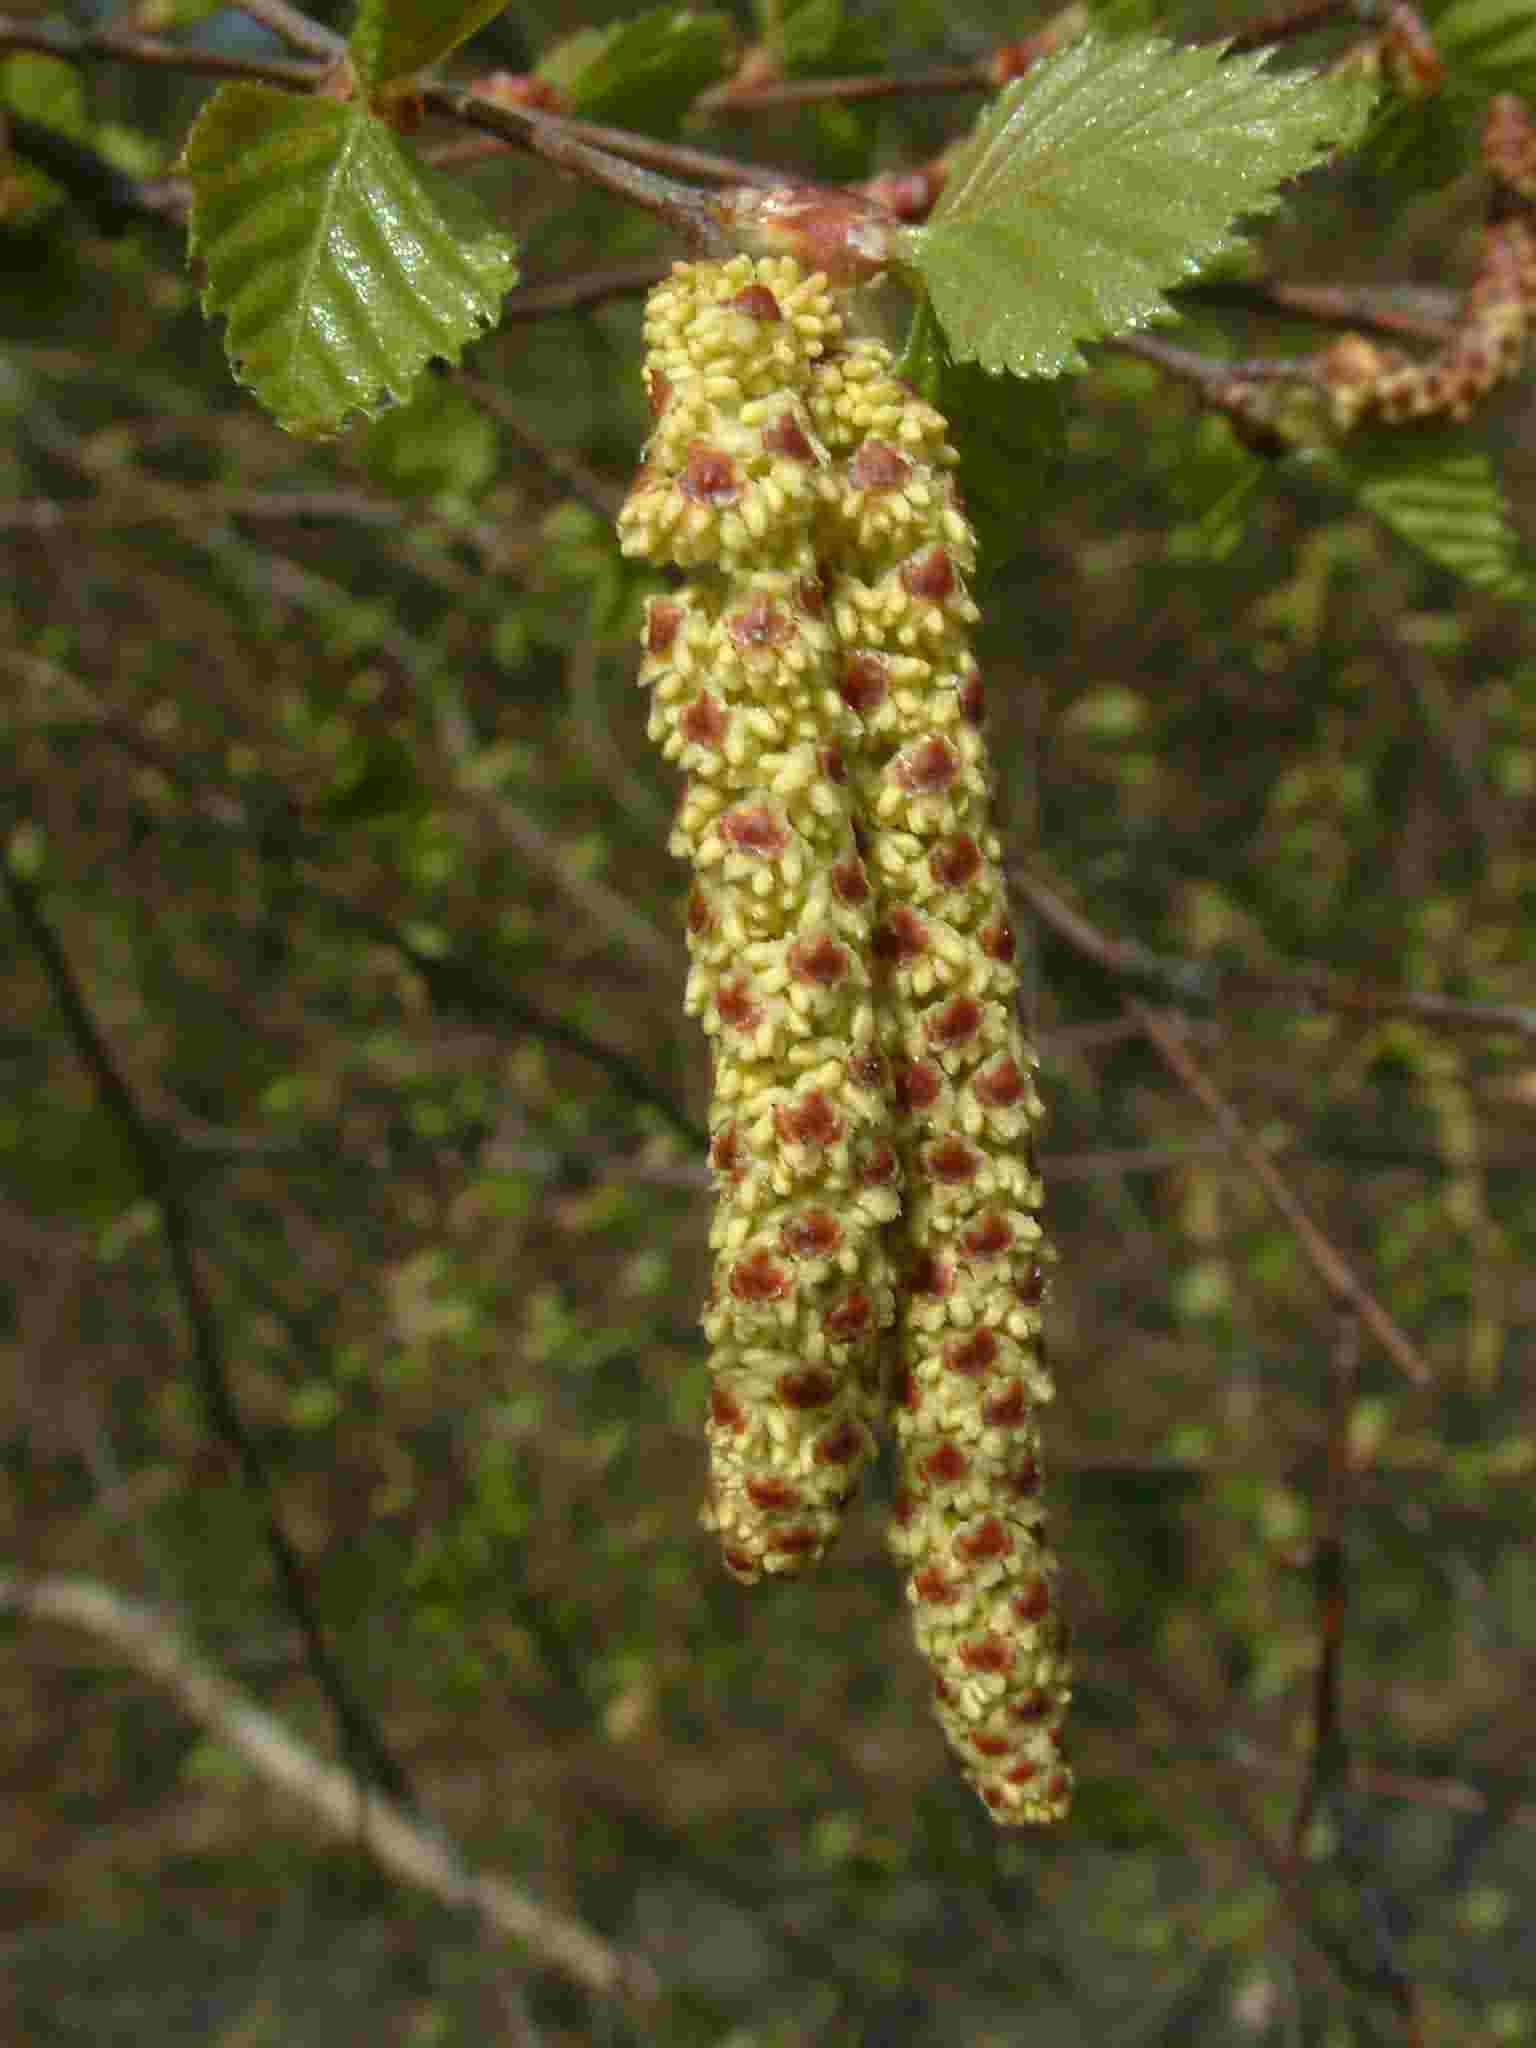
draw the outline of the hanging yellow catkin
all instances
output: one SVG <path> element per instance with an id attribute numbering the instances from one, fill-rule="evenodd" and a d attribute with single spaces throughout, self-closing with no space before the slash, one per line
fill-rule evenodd
<path id="1" fill-rule="evenodd" d="M 894 1233 L 898 1293 L 896 1417 L 904 1467 L 892 1545 L 907 1562 L 917 1641 L 933 1673 L 938 1718 L 969 1777 L 999 1822 L 1049 1822 L 1065 1814 L 1072 1781 L 1061 1755 L 1061 1724 L 1070 1695 L 1065 1628 L 1056 1609 L 1056 1565 L 1044 1528 L 1036 1409 L 1053 1393 L 1041 1342 L 1043 1243 L 1032 1134 L 1042 1112 L 1018 1015 L 1018 979 L 980 724 L 983 691 L 969 641 L 977 613 L 965 587 L 975 542 L 956 495 L 944 419 L 896 378 L 885 346 L 861 340 L 825 351 L 812 380 L 810 419 L 835 462 L 818 476 L 824 501 L 821 552 L 841 654 L 840 690 L 861 731 L 846 753 L 876 895 L 876 1004 L 883 1048 L 891 1062 L 906 1203 Z"/>
<path id="2" fill-rule="evenodd" d="M 887 1080 L 871 995 L 872 892 L 855 838 L 843 750 L 856 725 L 838 691 L 839 663 L 814 548 L 827 458 L 812 429 L 806 398 L 815 363 L 841 339 L 841 321 L 825 281 L 786 257 L 679 264 L 648 301 L 646 377 L 657 424 L 619 522 L 624 552 L 691 572 L 681 589 L 649 601 L 640 681 L 651 690 L 650 732 L 687 778 L 671 846 L 696 872 L 687 915 L 691 965 L 687 1002 L 713 1043 L 711 1151 L 718 1201 L 711 1237 L 716 1269 L 704 1321 L 712 1349 L 708 1525 L 718 1530 L 727 1567 L 742 1581 L 800 1569 L 825 1553 L 874 1443 L 872 1428 L 883 1403 L 882 1340 L 895 1308 L 881 1232 L 901 1206 Z"/>

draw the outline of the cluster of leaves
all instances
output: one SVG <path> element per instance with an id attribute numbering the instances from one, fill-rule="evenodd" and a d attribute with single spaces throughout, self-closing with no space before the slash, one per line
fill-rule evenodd
<path id="1" fill-rule="evenodd" d="M 1162 292 L 1229 248 L 1236 216 L 1275 204 L 1279 185 L 1358 132 L 1370 95 L 1356 82 L 1266 71 L 1262 54 L 1227 60 L 1219 47 L 1178 51 L 1155 37 L 1101 42 L 1081 40 L 1002 93 L 953 167 L 931 223 L 899 238 L 896 260 L 932 304 L 954 360 L 1023 376 L 1083 367 L 1078 343 L 1135 328 L 1169 310 Z M 449 9 L 367 0 L 350 41 L 346 98 L 300 97 L 268 87 L 229 85 L 213 96 L 184 152 L 192 193 L 191 242 L 207 269 L 206 308 L 227 317 L 231 364 L 284 425 L 302 434 L 335 431 L 354 407 L 370 413 L 407 394 L 430 357 L 455 361 L 465 340 L 491 322 L 514 277 L 515 250 L 449 182 L 410 162 L 383 115 L 405 83 L 484 24 L 486 0 Z M 540 71 L 576 113 L 613 119 L 667 81 L 684 107 L 728 52 L 718 19 L 659 14 L 610 36 L 577 36 Z"/>

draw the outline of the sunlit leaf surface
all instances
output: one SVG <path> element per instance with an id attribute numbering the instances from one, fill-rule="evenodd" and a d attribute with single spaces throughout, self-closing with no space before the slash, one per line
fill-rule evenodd
<path id="1" fill-rule="evenodd" d="M 184 155 L 192 187 L 191 246 L 207 267 L 204 308 L 227 317 L 226 347 L 235 373 L 292 432 L 313 435 L 335 431 L 354 408 L 369 414 L 406 393 L 429 358 L 457 361 L 464 343 L 496 320 L 502 295 L 516 281 L 514 250 L 464 191 L 415 164 L 387 126 L 358 104 L 296 97 L 280 90 L 244 84 L 222 88 L 198 119 Z"/>
<path id="2" fill-rule="evenodd" d="M 1358 83 L 1265 70 L 1263 54 L 1227 57 L 1215 46 L 1176 49 L 1155 37 L 1114 42 L 1083 40 L 1009 87 L 987 113 L 956 163 L 931 222 L 906 238 L 956 359 L 1022 375 L 1050 374 L 1081 365 L 1078 343 L 1139 327 L 1169 311 L 1163 292 L 1229 246 L 1237 218 L 1275 205 L 1278 187 L 1358 128 L 1366 102 Z"/>

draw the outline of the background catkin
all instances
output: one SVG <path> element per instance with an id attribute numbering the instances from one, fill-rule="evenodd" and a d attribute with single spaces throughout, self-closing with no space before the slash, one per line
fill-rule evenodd
<path id="1" fill-rule="evenodd" d="M 1355 333 L 1343 334 L 1318 360 L 1318 377 L 1328 399 L 1334 425 L 1344 433 L 1369 420 L 1390 426 L 1431 419 L 1468 420 L 1498 384 L 1520 375 L 1536 309 L 1536 130 L 1524 101 L 1515 94 L 1498 94 L 1488 104 L 1482 140 L 1484 163 L 1494 183 L 1489 215 L 1480 236 L 1476 270 L 1446 345 L 1425 363 Z"/>
<path id="2" fill-rule="evenodd" d="M 841 321 L 822 277 L 807 277 L 791 258 L 679 264 L 648 301 L 646 376 L 657 425 L 619 521 L 624 552 L 693 572 L 681 588 L 648 604 L 641 682 L 651 690 L 650 732 L 688 778 L 671 844 L 695 869 L 687 923 L 692 963 L 687 1000 L 712 1042 L 711 1158 L 719 1197 L 710 1239 L 717 1258 L 704 1323 L 712 1348 L 708 1525 L 718 1530 L 727 1567 L 742 1580 L 798 1569 L 826 1551 L 868 1456 L 882 1400 L 882 1338 L 895 1312 L 882 1232 L 901 1204 L 888 1089 L 871 996 L 872 892 L 855 836 L 843 751 L 855 724 L 837 689 L 838 661 L 814 549 L 827 457 L 812 429 L 805 398 L 815 362 L 841 338 Z"/>
<path id="3" fill-rule="evenodd" d="M 907 1562 L 917 1641 L 932 1670 L 938 1716 L 972 1783 L 1001 1822 L 1057 1820 L 1070 1802 L 1071 1777 L 1061 1758 L 1061 1726 L 1069 1695 L 1065 1628 L 1056 1609 L 1056 1565 L 1044 1529 L 1036 1408 L 1053 1393 L 1041 1346 L 1043 1244 L 1032 1132 L 1042 1112 L 1017 1011 L 1018 979 L 981 733 L 982 687 L 969 642 L 977 612 L 965 589 L 975 543 L 956 496 L 943 418 L 897 379 L 883 344 L 864 340 L 826 351 L 811 383 L 810 418 L 836 460 L 818 477 L 823 497 L 821 556 L 841 651 L 840 691 L 860 730 L 847 756 L 876 895 L 876 1003 L 882 1046 L 891 1064 L 906 1201 L 893 1241 L 899 1259 L 896 1412 L 903 1471 L 892 1545 Z"/>

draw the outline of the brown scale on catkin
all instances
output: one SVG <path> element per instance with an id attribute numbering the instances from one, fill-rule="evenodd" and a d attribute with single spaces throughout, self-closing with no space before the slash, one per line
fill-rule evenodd
<path id="1" fill-rule="evenodd" d="M 648 603 L 641 682 L 651 690 L 650 734 L 687 777 L 671 845 L 696 871 L 687 916 L 691 963 L 687 1002 L 713 1043 L 711 1153 L 718 1198 L 711 1236 L 716 1268 L 703 1322 L 712 1347 L 708 1524 L 719 1532 L 726 1566 L 741 1580 L 798 1570 L 826 1551 L 867 1458 L 884 1398 L 881 1339 L 895 1312 L 882 1232 L 901 1206 L 885 1064 L 871 997 L 872 892 L 855 836 L 843 751 L 857 728 L 838 692 L 839 665 L 813 545 L 827 452 L 814 435 L 805 398 L 815 362 L 841 338 L 841 322 L 825 282 L 785 257 L 680 265 L 652 295 L 646 317 L 647 381 L 657 419 L 644 464 L 619 518 L 624 552 L 692 571 L 687 584 Z"/>
<path id="2" fill-rule="evenodd" d="M 965 589 L 975 543 L 955 490 L 944 419 L 896 379 L 883 344 L 857 341 L 824 357 L 811 389 L 811 421 L 836 461 L 823 478 L 822 560 L 842 655 L 841 690 L 862 731 L 847 760 L 868 831 L 866 858 L 877 895 L 876 1002 L 893 1079 L 907 1205 L 891 1236 L 899 1248 L 895 1410 L 904 1470 L 892 1545 L 907 1562 L 917 1641 L 933 1672 L 938 1718 L 973 1784 L 1001 1823 L 1050 1822 L 1065 1814 L 1072 1790 L 1060 1740 L 1069 1691 L 1065 1628 L 1056 1605 L 1056 1564 L 1044 1530 L 1037 1410 L 1053 1393 L 1040 1339 L 1044 1246 L 1032 1136 L 1042 1110 L 1017 1012 L 1018 978 L 980 723 L 983 691 L 969 642 L 977 612 Z"/>

